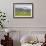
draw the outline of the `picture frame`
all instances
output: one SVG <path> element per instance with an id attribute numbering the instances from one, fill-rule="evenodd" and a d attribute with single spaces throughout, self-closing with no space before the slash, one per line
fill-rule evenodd
<path id="1" fill-rule="evenodd" d="M 32 18 L 33 16 L 33 3 L 13 3 L 13 17 L 15 18 L 16 17 L 20 17 L 18 18 L 23 17 L 27 17 L 25 18 L 30 17 Z"/>

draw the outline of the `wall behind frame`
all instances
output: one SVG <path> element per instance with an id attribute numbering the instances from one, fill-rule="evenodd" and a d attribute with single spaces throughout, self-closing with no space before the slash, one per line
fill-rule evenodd
<path id="1" fill-rule="evenodd" d="M 1 0 L 0 3 L 0 9 L 5 12 L 6 12 L 7 20 L 8 20 L 10 21 L 5 23 L 5 27 L 46 27 L 46 20 L 45 22 L 46 18 L 46 8 L 45 3 L 46 5 L 46 0 Z M 33 3 L 33 18 L 13 18 L 13 3 Z"/>

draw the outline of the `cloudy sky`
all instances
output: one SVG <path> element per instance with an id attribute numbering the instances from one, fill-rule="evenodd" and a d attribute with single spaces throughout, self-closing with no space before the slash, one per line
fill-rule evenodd
<path id="1" fill-rule="evenodd" d="M 31 4 L 29 5 L 30 4 L 25 5 L 27 4 L 24 4 L 20 5 L 22 4 L 18 4 L 14 6 L 17 8 L 25 8 L 32 9 L 32 5 Z"/>

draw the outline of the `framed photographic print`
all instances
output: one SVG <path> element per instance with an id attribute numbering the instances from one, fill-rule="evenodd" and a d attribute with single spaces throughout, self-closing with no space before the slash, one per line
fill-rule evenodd
<path id="1" fill-rule="evenodd" d="M 33 15 L 33 11 L 32 13 L 33 9 L 33 4 L 31 3 L 13 3 L 13 17 L 32 17 Z"/>

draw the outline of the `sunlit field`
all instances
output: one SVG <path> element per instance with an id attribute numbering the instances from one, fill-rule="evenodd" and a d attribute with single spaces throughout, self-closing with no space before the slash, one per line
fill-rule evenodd
<path id="1" fill-rule="evenodd" d="M 32 14 L 31 13 L 31 9 L 26 9 L 20 8 L 16 8 L 16 10 L 15 15 L 18 16 L 31 16 Z"/>

